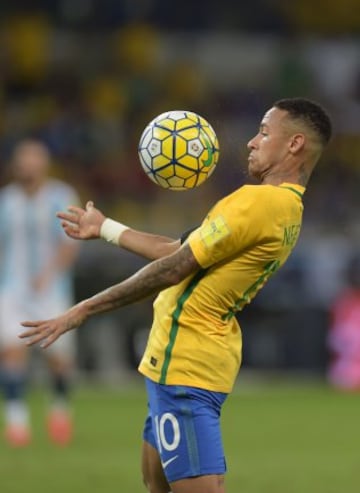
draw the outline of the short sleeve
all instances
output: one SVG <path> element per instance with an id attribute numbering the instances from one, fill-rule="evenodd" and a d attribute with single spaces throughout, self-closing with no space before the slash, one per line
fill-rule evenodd
<path id="1" fill-rule="evenodd" d="M 189 236 L 197 227 L 194 227 L 182 233 L 181 237 L 180 238 L 180 242 L 181 244 L 185 243 L 185 242 Z"/>
<path id="2" fill-rule="evenodd" d="M 207 268 L 215 264 L 235 255 L 254 244 L 259 239 L 262 210 L 261 202 L 257 201 L 256 193 L 249 193 L 245 190 L 239 189 L 239 191 L 222 200 L 215 206 L 199 228 L 190 234 L 188 242 L 193 253 L 197 261 L 203 268 Z"/>

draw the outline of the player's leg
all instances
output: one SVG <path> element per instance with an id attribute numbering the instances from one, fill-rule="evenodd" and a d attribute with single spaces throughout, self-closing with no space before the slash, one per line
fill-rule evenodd
<path id="1" fill-rule="evenodd" d="M 206 475 L 204 476 L 196 477 L 184 479 L 171 483 L 171 492 L 174 493 L 225 493 L 224 476 L 222 475 Z"/>
<path id="2" fill-rule="evenodd" d="M 52 394 L 51 403 L 47 419 L 47 428 L 48 434 L 51 440 L 59 445 L 66 445 L 71 441 L 73 434 L 73 426 L 70 401 L 71 381 L 74 365 L 74 334 L 66 334 L 63 338 L 58 340 L 46 353 L 49 372 L 49 376 Z"/>
<path id="3" fill-rule="evenodd" d="M 224 475 L 209 475 L 185 479 L 173 482 L 170 486 L 164 474 L 159 454 L 156 448 L 144 440 L 142 448 L 142 471 L 144 483 L 149 493 L 225 493 L 224 479 Z"/>
<path id="4" fill-rule="evenodd" d="M 26 346 L 17 336 L 20 331 L 20 327 L 19 320 L 24 320 L 24 314 L 22 310 L 21 297 L 7 292 L 1 291 L 0 296 L 0 377 L 1 389 L 4 397 L 5 437 L 9 444 L 13 446 L 19 447 L 27 445 L 30 441 L 31 437 L 28 406 L 26 400 L 27 375 L 29 350 Z"/>
<path id="5" fill-rule="evenodd" d="M 5 438 L 10 445 L 17 447 L 25 446 L 30 442 L 31 438 L 28 407 L 26 401 L 26 373 L 28 358 L 28 351 L 26 346 L 20 344 L 8 345 L 3 343 L 0 353 L 0 377 L 1 387 L 4 398 L 4 410 Z"/>
<path id="6" fill-rule="evenodd" d="M 146 382 L 149 401 L 152 434 L 154 438 L 152 446 L 158 450 L 163 471 L 173 493 L 224 493 L 224 475 L 226 468 L 219 422 L 221 406 L 226 398 L 226 394 L 206 391 L 183 386 L 160 385 L 148 380 Z M 144 433 L 145 440 L 151 442 Z"/>
<path id="7" fill-rule="evenodd" d="M 142 447 L 142 471 L 143 481 L 147 489 L 151 493 L 170 493 L 170 488 L 169 484 L 167 481 L 163 471 L 159 454 L 156 448 L 148 442 L 144 440 Z"/>

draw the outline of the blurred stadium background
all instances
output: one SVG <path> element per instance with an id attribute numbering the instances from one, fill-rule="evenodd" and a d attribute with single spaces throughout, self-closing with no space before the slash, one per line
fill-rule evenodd
<path id="1" fill-rule="evenodd" d="M 90 198 L 109 215 L 137 228 L 177 236 L 184 230 L 197 224 L 214 201 L 246 181 L 246 142 L 253 136 L 263 112 L 278 98 L 298 95 L 317 99 L 329 109 L 335 125 L 335 136 L 314 175 L 306 194 L 304 228 L 297 248 L 291 259 L 240 318 L 244 333 L 244 382 L 266 399 L 258 387 L 258 375 L 278 381 L 279 374 L 287 380 L 282 395 L 293 397 L 286 389 L 301 376 L 306 376 L 313 397 L 312 385 L 320 385 L 320 394 L 333 401 L 324 384 L 329 355 L 326 344 L 331 304 L 346 284 L 346 269 L 350 258 L 358 250 L 360 241 L 360 4 L 358 0 L 294 0 L 290 2 L 254 0 L 250 2 L 186 0 L 176 4 L 163 0 L 17 0 L 0 5 L 0 186 L 8 181 L 6 162 L 13 144 L 21 137 L 32 135 L 42 138 L 53 152 L 56 174 L 76 186 L 84 202 Z M 145 124 L 157 114 L 170 109 L 188 109 L 200 113 L 213 124 L 221 145 L 220 165 L 211 179 L 197 190 L 184 193 L 167 192 L 151 183 L 142 171 L 137 158 L 137 142 Z M 136 367 L 151 321 L 151 301 L 94 319 L 78 332 L 79 345 L 78 364 L 79 375 L 84 382 L 122 382 L 125 388 L 136 379 Z M 142 265 L 140 259 L 97 242 L 84 243 L 75 274 L 76 297 L 81 299 L 129 275 Z M 233 485 L 229 491 L 344 492 L 355 493 L 351 482 L 345 488 L 331 480 L 324 489 L 306 482 L 297 488 L 290 483 L 283 490 L 274 479 L 273 486 L 251 486 L 252 475 L 245 481 L 247 489 L 237 489 L 235 457 L 247 455 L 234 446 L 232 463 Z M 79 404 L 79 420 L 89 420 L 85 394 Z M 137 451 L 137 445 L 128 438 L 120 458 Z M 105 491 L 100 479 L 86 486 L 88 492 Z M 29 463 L 26 454 L 22 459 L 8 458 L 9 468 Z M 120 491 L 142 491 L 140 485 L 122 488 L 118 477 Z M 262 454 L 258 466 L 260 471 L 269 469 Z M 281 444 L 266 443 L 271 455 Z M 6 493 L 24 490 L 9 483 Z M 359 399 L 347 402 L 348 407 L 359 406 Z M 46 446 L 39 455 L 39 461 L 46 460 Z M 355 449 L 348 448 L 348 456 L 355 460 Z M 304 402 L 302 389 L 294 402 Z M 99 393 L 107 404 L 112 395 Z M 341 479 L 352 477 L 345 467 Z M 86 435 L 83 431 L 83 444 L 86 454 Z M 119 408 L 127 405 L 125 397 Z M 309 464 L 306 474 L 312 476 Z"/>

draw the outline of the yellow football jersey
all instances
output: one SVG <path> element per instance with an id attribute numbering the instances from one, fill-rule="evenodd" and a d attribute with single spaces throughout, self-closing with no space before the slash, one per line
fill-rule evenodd
<path id="1" fill-rule="evenodd" d="M 227 392 L 231 391 L 241 363 L 242 340 L 240 328 L 235 316 L 256 294 L 269 278 L 287 259 L 297 240 L 301 226 L 303 209 L 302 196 L 305 190 L 302 186 L 283 182 L 280 186 L 264 185 L 245 185 L 220 201 L 212 208 L 200 227 L 191 233 L 187 241 L 201 269 L 178 284 L 160 292 L 154 303 L 154 319 L 147 346 L 139 368 L 141 373 L 158 383 L 193 386 L 212 391 Z"/>

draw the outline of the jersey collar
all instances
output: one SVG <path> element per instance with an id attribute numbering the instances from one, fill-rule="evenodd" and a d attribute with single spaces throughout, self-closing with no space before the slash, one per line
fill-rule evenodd
<path id="1" fill-rule="evenodd" d="M 291 183 L 284 182 L 280 184 L 279 187 L 288 189 L 293 192 L 301 198 L 302 198 L 305 191 L 305 187 L 302 186 L 302 185 Z"/>

